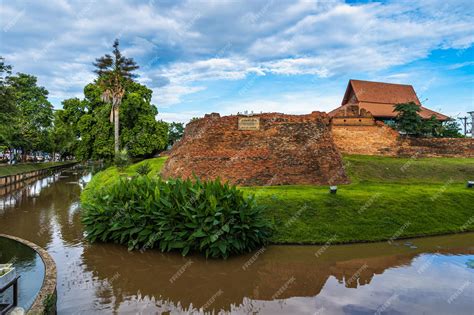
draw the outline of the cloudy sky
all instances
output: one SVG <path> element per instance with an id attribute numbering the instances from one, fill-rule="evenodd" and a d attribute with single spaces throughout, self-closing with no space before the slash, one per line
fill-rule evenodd
<path id="1" fill-rule="evenodd" d="M 16 1 L 0 0 L 0 55 L 19 72 L 33 73 L 50 92 L 50 100 L 59 109 L 63 99 L 81 96 L 84 85 L 94 80 L 92 61 L 110 51 L 114 39 L 118 37 L 126 55 L 135 59 L 140 65 L 138 80 L 154 90 L 153 100 L 160 112 L 158 118 L 170 121 L 185 121 L 208 112 L 235 113 L 239 111 L 301 113 L 308 113 L 315 110 L 327 111 L 339 105 L 349 78 L 412 84 L 425 106 L 456 117 L 474 109 L 474 4 L 473 0 L 459 1 L 355 1 L 347 2 L 327 0 L 321 1 L 258 0 L 248 1 L 192 1 L 154 0 L 136 1 L 114 0 L 80 0 Z"/>

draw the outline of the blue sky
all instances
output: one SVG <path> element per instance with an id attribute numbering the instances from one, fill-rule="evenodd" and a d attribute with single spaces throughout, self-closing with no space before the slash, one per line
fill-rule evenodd
<path id="1" fill-rule="evenodd" d="M 153 100 L 160 112 L 157 118 L 169 121 L 182 121 L 211 112 L 229 114 L 241 111 L 300 113 L 331 110 L 339 105 L 349 78 L 412 84 L 425 106 L 452 116 L 462 115 L 474 108 L 474 1 L 349 1 L 295 1 L 273 0 L 235 1 L 167 1 L 84 0 L 12 1 L 0 0 L 0 55 L 18 71 L 36 75 L 40 83 L 50 91 L 50 100 L 59 109 L 63 99 L 82 96 L 82 87 L 94 79 L 92 63 L 96 58 L 110 51 L 114 39 L 119 38 L 125 54 L 140 63 L 139 80 L 154 90 Z"/>

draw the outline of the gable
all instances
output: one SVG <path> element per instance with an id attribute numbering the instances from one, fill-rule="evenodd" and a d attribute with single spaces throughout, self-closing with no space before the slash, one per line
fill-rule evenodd
<path id="1" fill-rule="evenodd" d="M 411 85 L 393 84 L 389 83 L 354 80 L 350 80 L 344 96 L 342 105 L 349 103 L 353 93 L 358 102 L 362 102 L 388 104 L 395 104 L 413 102 L 418 105 L 421 105 L 415 91 Z"/>

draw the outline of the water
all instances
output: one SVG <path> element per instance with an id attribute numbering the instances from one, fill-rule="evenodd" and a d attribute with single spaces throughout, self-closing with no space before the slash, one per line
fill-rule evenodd
<path id="1" fill-rule="evenodd" d="M 12 263 L 15 267 L 16 274 L 21 276 L 18 280 L 19 285 L 18 298 L 18 305 L 24 309 L 30 308 L 34 301 L 43 283 L 45 271 L 45 266 L 40 256 L 31 248 L 23 244 L 7 238 L 0 237 L 0 264 Z M 13 297 L 13 288 L 10 288 L 2 294 L 0 294 L 0 304 L 11 304 Z"/>
<path id="2" fill-rule="evenodd" d="M 87 170 L 73 169 L 42 180 L 11 195 L 0 197 L 0 232 L 18 236 L 34 242 L 47 249 L 57 263 L 58 271 L 58 314 L 86 314 L 107 313 L 146 314 L 198 312 L 222 312 L 276 314 L 474 314 L 474 233 L 425 238 L 397 242 L 335 246 L 271 246 L 244 256 L 231 258 L 226 261 L 206 260 L 200 256 L 181 257 L 178 253 L 164 254 L 154 250 L 128 252 L 125 247 L 112 244 L 89 244 L 84 240 L 80 217 L 79 194 L 91 175 Z"/>

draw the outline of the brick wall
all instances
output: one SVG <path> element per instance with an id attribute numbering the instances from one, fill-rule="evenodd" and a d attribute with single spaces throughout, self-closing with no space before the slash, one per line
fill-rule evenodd
<path id="1" fill-rule="evenodd" d="M 332 139 L 331 128 L 329 118 L 325 113 L 314 112 L 308 115 L 286 115 L 277 113 L 261 114 L 251 116 L 259 119 L 259 130 L 239 130 L 238 121 L 241 116 L 227 116 L 221 117 L 217 114 L 207 115 L 203 118 L 189 123 L 186 127 L 183 139 L 172 149 L 162 171 L 163 177 L 190 177 L 193 173 L 202 178 L 213 178 L 220 177 L 233 183 L 241 185 L 317 184 L 344 183 L 349 182 L 343 169 L 341 157 Z"/>
<path id="2" fill-rule="evenodd" d="M 474 139 L 470 138 L 400 138 L 397 132 L 382 123 L 378 122 L 373 126 L 339 126 L 335 125 L 332 127 L 333 133 L 333 138 L 336 145 L 342 153 L 351 154 L 377 155 L 392 156 L 406 156 L 433 157 L 474 157 Z"/>
<path id="3" fill-rule="evenodd" d="M 339 150 L 343 153 L 352 154 L 377 155 L 384 155 L 393 156 L 397 154 L 398 144 L 398 133 L 389 127 L 381 123 L 374 124 L 376 125 L 358 126 L 354 125 L 350 126 L 334 125 L 332 128 L 334 141 Z"/>
<path id="4" fill-rule="evenodd" d="M 401 139 L 399 142 L 398 156 L 413 156 L 438 157 L 474 157 L 474 138 L 410 138 L 408 139 Z"/>

